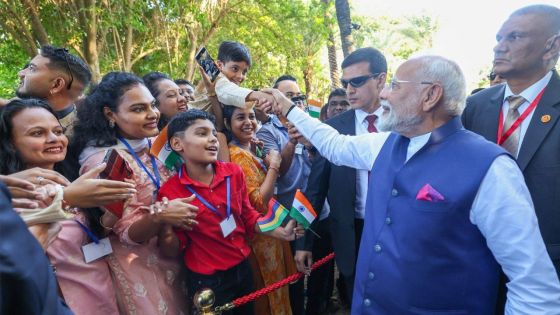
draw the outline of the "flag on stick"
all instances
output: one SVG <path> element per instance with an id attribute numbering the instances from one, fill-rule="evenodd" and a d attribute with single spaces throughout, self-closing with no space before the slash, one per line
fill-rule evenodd
<path id="1" fill-rule="evenodd" d="M 268 204 L 268 210 L 267 214 L 263 217 L 257 220 L 257 224 L 262 232 L 267 232 L 275 229 L 280 226 L 285 218 L 288 214 L 288 210 L 286 208 L 273 198 L 271 198 Z"/>
<path id="2" fill-rule="evenodd" d="M 179 154 L 173 151 L 169 145 L 167 139 L 168 135 L 166 126 L 160 133 L 155 140 L 150 150 L 150 153 L 163 163 L 168 169 L 173 170 L 178 170 L 183 163 L 183 161 Z"/>
<path id="3" fill-rule="evenodd" d="M 296 192 L 292 206 L 289 215 L 294 219 L 306 229 L 308 229 L 312 222 L 313 222 L 317 215 L 310 203 L 299 189 Z"/>

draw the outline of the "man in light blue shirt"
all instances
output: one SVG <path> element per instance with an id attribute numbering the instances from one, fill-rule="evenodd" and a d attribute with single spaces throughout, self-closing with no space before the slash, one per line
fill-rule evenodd
<path id="1" fill-rule="evenodd" d="M 276 111 L 282 112 L 317 149 L 322 155 L 333 163 L 372 171 L 367 194 L 365 222 L 358 260 L 351 314 L 490 314 L 494 311 L 500 266 L 510 280 L 505 314 L 560 314 L 560 283 L 542 240 L 530 195 L 518 166 L 506 151 L 463 128 L 459 118 L 465 102 L 466 86 L 462 72 L 456 63 L 440 56 L 424 56 L 409 60 L 399 67 L 389 84 L 381 94 L 383 112 L 379 119 L 378 130 L 391 132 L 369 133 L 357 136 L 343 136 L 328 126 L 309 118 L 275 90 L 268 91 L 277 99 Z"/>

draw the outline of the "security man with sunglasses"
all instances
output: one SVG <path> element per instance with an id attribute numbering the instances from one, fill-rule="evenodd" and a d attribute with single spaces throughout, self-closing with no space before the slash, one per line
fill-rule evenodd
<path id="1" fill-rule="evenodd" d="M 336 262 L 344 283 L 343 297 L 348 301 L 352 301 L 352 293 L 354 285 L 355 265 L 364 222 L 364 215 L 368 181 L 368 171 L 334 165 L 321 156 L 317 156 L 313 160 L 307 189 L 305 194 L 315 210 L 320 211 L 327 197 L 330 207 L 330 226 Z M 376 123 L 381 111 L 379 95 L 385 85 L 386 79 L 387 65 L 385 57 L 379 50 L 367 47 L 359 49 L 350 54 L 342 63 L 342 76 L 341 83 L 346 90 L 351 109 L 325 122 L 342 134 L 351 135 L 357 135 L 370 132 L 377 132 Z M 296 251 L 296 263 L 299 271 L 304 271 L 311 264 L 313 259 L 311 251 L 315 237 L 308 230 L 305 237 L 300 239 Z"/>

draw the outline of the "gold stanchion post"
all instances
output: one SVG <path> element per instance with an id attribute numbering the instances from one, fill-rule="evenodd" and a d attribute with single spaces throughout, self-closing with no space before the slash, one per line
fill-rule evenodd
<path id="1" fill-rule="evenodd" d="M 194 304 L 197 309 L 197 314 L 204 315 L 216 315 L 212 309 L 215 302 L 215 297 L 214 292 L 210 289 L 206 288 L 201 290 L 196 293 L 193 299 Z"/>

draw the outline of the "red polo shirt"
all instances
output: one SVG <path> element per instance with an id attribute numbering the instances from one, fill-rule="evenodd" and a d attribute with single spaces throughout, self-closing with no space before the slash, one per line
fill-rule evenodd
<path id="1" fill-rule="evenodd" d="M 215 173 L 214 178 L 210 186 L 195 181 L 188 177 L 184 165 L 181 179 L 178 173 L 169 179 L 159 190 L 159 199 L 166 197 L 170 200 L 189 197 L 193 194 L 185 187 L 188 185 L 217 210 L 219 215 L 207 207 L 197 198 L 191 203 L 198 207 L 199 211 L 196 218 L 198 224 L 190 231 L 176 230 L 181 250 L 185 250 L 184 261 L 187 268 L 194 272 L 207 275 L 226 270 L 237 265 L 249 255 L 251 249 L 248 245 L 247 238 L 253 237 L 255 224 L 260 215 L 250 203 L 248 196 L 244 175 L 240 167 L 233 163 L 226 163 L 218 161 L 214 164 Z M 231 215 L 235 218 L 236 228 L 225 239 L 222 233 L 220 222 L 225 219 L 227 210 L 226 181 L 226 176 L 230 176 L 231 208 Z"/>

